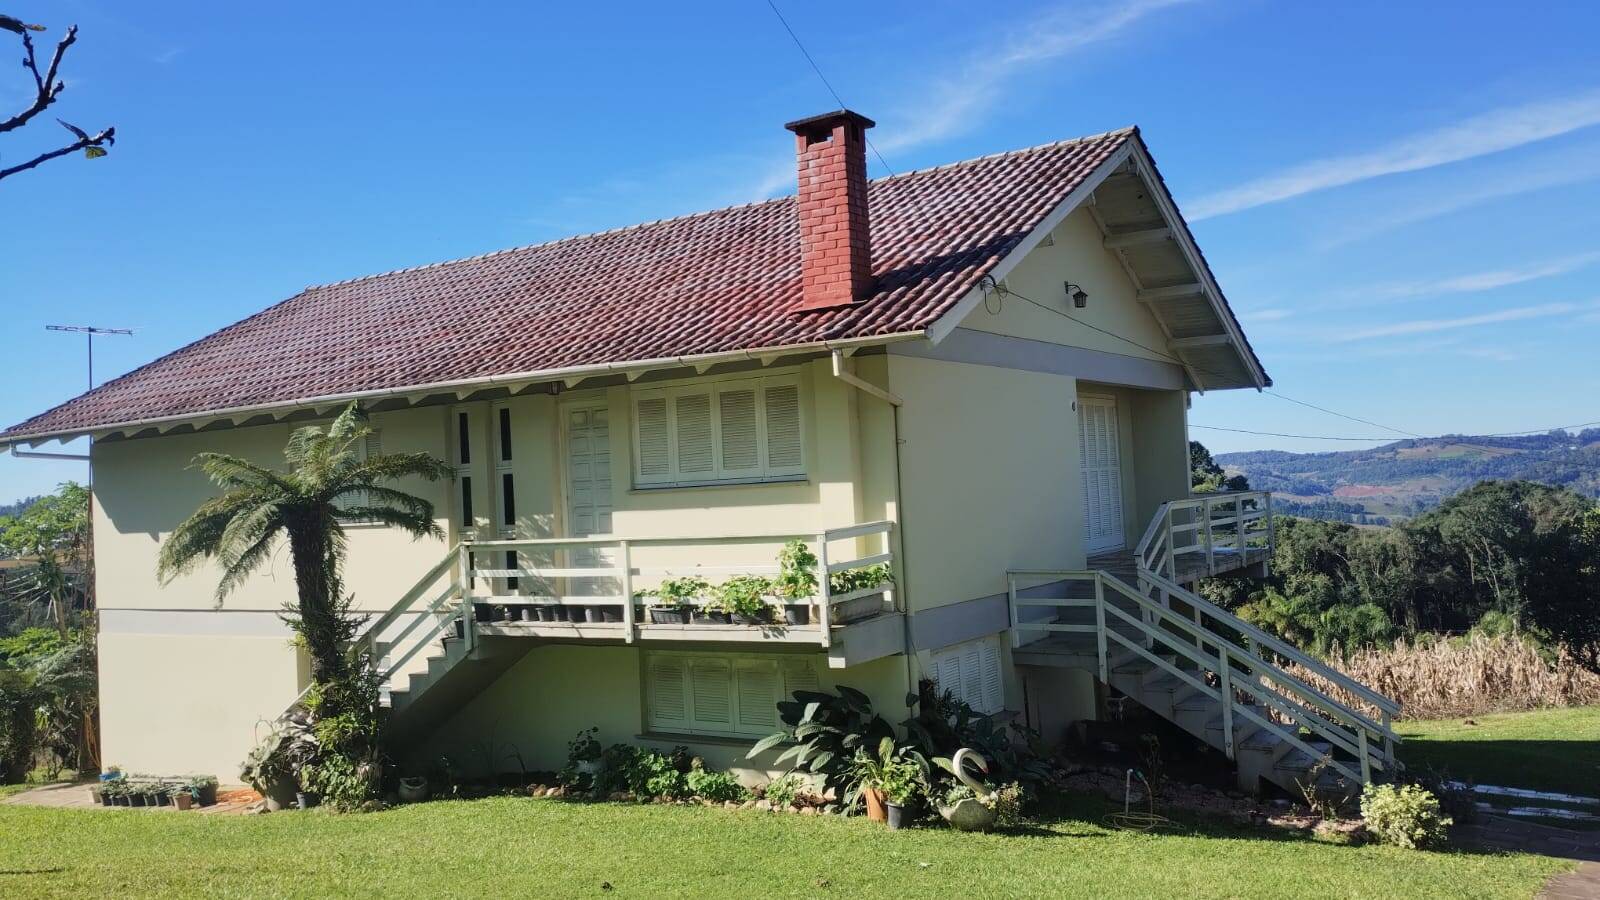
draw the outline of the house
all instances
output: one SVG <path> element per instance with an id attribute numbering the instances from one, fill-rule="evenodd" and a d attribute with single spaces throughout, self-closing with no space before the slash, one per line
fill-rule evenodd
<path id="1" fill-rule="evenodd" d="M 105 757 L 135 771 L 233 773 L 262 723 L 284 713 L 307 683 L 306 666 L 277 615 L 293 585 L 284 560 L 215 608 L 213 570 L 157 585 L 157 546 L 211 489 L 187 464 L 198 451 L 224 451 L 274 465 L 290 430 L 359 400 L 376 428 L 368 451 L 428 451 L 455 467 L 453 482 L 405 486 L 435 502 L 445 541 L 417 541 L 382 527 L 350 523 L 346 579 L 383 665 L 392 729 L 412 762 L 448 756 L 465 770 L 514 752 L 529 769 L 557 769 L 574 732 L 598 725 L 602 740 L 689 746 L 715 764 L 741 767 L 748 744 L 776 727 L 775 701 L 796 689 L 849 685 L 866 692 L 886 718 L 899 722 L 920 679 L 932 679 L 982 712 L 1017 711 L 1051 741 L 1129 697 L 1236 759 L 1242 783 L 1289 783 L 1328 755 L 1334 773 L 1362 781 L 1393 764 L 1393 703 L 1205 601 L 1190 590 L 1196 577 L 1264 566 L 1273 532 L 1267 494 L 1190 497 L 1186 421 L 1190 393 L 1270 385 L 1134 128 L 868 181 L 864 116 L 841 110 L 787 124 L 797 147 L 799 195 L 315 287 L 1 433 L 13 445 L 92 435 Z M 772 573 L 781 546 L 804 539 L 830 577 L 790 624 L 663 622 L 629 599 L 669 578 Z M 892 581 L 866 576 L 887 564 Z"/>

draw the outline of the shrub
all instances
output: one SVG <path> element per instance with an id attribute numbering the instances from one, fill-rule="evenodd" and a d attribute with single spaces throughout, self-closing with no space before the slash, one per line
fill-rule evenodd
<path id="1" fill-rule="evenodd" d="M 737 575 L 713 588 L 715 604 L 721 611 L 738 615 L 754 617 L 760 614 L 766 606 L 764 597 L 774 590 L 772 581 L 765 577 L 753 575 Z"/>
<path id="2" fill-rule="evenodd" d="M 0 668 L 0 784 L 22 783 L 32 768 L 36 753 L 36 713 L 43 699 L 31 673 Z"/>
<path id="3" fill-rule="evenodd" d="M 818 559 L 803 540 L 795 539 L 785 544 L 778 556 L 780 571 L 774 580 L 774 590 L 779 597 L 792 601 L 807 600 L 816 595 L 819 585 L 816 573 Z"/>
<path id="4" fill-rule="evenodd" d="M 1419 785 L 1369 785 L 1362 791 L 1361 812 L 1368 831 L 1380 842 L 1414 849 L 1443 843 L 1452 820 L 1442 815 L 1438 798 Z"/>
<path id="5" fill-rule="evenodd" d="M 763 797 L 776 809 L 786 809 L 793 806 L 806 787 L 802 778 L 794 773 L 789 773 L 768 782 L 763 791 Z"/>
<path id="6" fill-rule="evenodd" d="M 728 773 L 711 771 L 696 767 L 686 775 L 687 789 L 696 797 L 718 803 L 733 802 L 743 802 L 749 798 L 750 793 L 735 777 Z"/>
<path id="7" fill-rule="evenodd" d="M 783 729 L 757 742 L 746 755 L 751 759 L 781 744 L 792 744 L 774 761 L 779 764 L 792 761 L 793 769 L 823 776 L 825 789 L 832 787 L 842 795 L 846 789 L 851 767 L 857 751 L 877 747 L 884 738 L 894 738 L 894 732 L 888 722 L 873 713 L 870 699 L 862 692 L 840 685 L 837 694 L 796 690 L 793 701 L 780 701 L 777 706 Z"/>

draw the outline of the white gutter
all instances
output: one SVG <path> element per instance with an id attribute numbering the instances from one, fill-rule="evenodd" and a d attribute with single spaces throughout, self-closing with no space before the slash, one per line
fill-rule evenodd
<path id="1" fill-rule="evenodd" d="M 51 459 L 60 460 L 87 461 L 91 459 L 90 455 L 53 452 L 20 451 L 15 445 L 10 445 L 10 455 L 19 458 Z"/>
<path id="2" fill-rule="evenodd" d="M 828 353 L 927 338 L 924 330 L 868 337 L 803 343 L 751 349 L 532 371 L 389 388 L 312 396 L 288 400 L 109 423 L 85 428 L 36 432 L 17 435 L 0 440 L 0 448 L 22 444 L 35 445 L 53 439 L 65 439 L 85 435 L 101 436 L 119 431 L 214 420 L 235 419 L 271 413 L 281 416 L 308 407 L 340 405 L 353 401 L 367 401 L 410 397 L 443 392 L 471 392 L 497 387 L 525 388 L 535 383 L 579 380 L 622 373 L 634 379 L 648 371 L 684 367 L 706 367 L 727 362 L 754 361 L 768 362 L 777 357 L 802 353 Z"/>

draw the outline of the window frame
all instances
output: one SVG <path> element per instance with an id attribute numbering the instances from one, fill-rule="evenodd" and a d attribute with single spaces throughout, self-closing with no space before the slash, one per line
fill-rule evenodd
<path id="1" fill-rule="evenodd" d="M 684 380 L 656 386 L 630 389 L 628 399 L 632 486 L 636 491 L 726 485 L 800 482 L 808 480 L 807 392 L 800 372 L 775 374 L 737 374 Z M 723 422 L 723 395 L 747 389 L 753 392 L 757 465 L 749 468 L 729 469 L 725 464 L 726 435 Z M 712 462 L 710 474 L 683 473 L 679 442 L 678 405 L 681 397 L 707 396 Z M 768 390 L 787 387 L 795 390 L 796 430 L 800 462 L 792 467 L 772 465 L 768 413 Z M 640 404 L 657 398 L 664 402 L 667 472 L 662 475 L 648 475 L 643 472 L 644 456 Z"/>

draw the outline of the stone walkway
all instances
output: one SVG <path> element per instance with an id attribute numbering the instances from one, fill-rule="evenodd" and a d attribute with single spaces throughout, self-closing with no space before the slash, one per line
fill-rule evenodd
<path id="1" fill-rule="evenodd" d="M 117 809 L 122 807 L 106 807 L 94 801 L 90 793 L 91 782 L 47 785 L 21 792 L 0 800 L 2 804 L 88 810 Z M 219 791 L 218 802 L 211 806 L 194 808 L 191 812 L 210 815 L 229 815 L 247 813 L 260 800 L 260 796 L 251 790 L 225 790 Z M 174 806 L 144 808 L 152 812 L 180 812 Z"/>
<path id="2" fill-rule="evenodd" d="M 1580 832 L 1492 815 L 1484 815 L 1480 822 L 1465 828 L 1468 839 L 1486 848 L 1533 853 L 1579 861 L 1579 866 L 1574 872 L 1558 875 L 1546 884 L 1539 896 L 1540 900 L 1595 900 L 1600 897 L 1600 832 Z"/>

